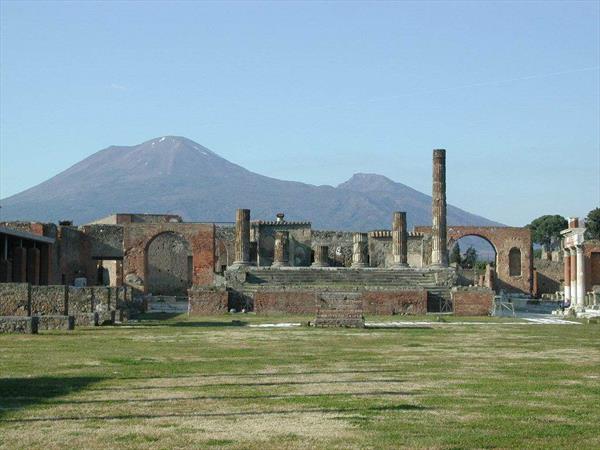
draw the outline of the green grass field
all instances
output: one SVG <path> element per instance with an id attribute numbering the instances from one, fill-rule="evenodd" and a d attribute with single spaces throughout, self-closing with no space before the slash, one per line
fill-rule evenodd
<path id="1" fill-rule="evenodd" d="M 486 324 L 452 324 L 452 320 L 429 327 L 405 329 L 264 329 L 232 325 L 232 318 L 245 322 L 306 321 L 310 318 L 234 316 L 189 320 L 184 315 L 162 321 L 146 320 L 126 326 L 79 329 L 73 332 L 45 332 L 38 335 L 0 335 L 0 447 L 11 448 L 327 448 L 600 448 L 600 325 L 514 325 L 514 319 L 488 319 Z"/>

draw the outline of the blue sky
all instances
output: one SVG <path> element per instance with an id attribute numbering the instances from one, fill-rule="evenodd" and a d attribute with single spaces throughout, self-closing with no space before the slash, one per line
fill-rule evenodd
<path id="1" fill-rule="evenodd" d="M 20 2 L 3 0 L 1 4 L 0 67 L 0 198 L 7 197 L 49 178 L 96 151 L 111 145 L 132 145 L 163 135 L 182 135 L 251 170 L 273 177 L 334 186 L 357 172 L 379 173 L 429 194 L 431 190 L 431 149 L 448 149 L 448 201 L 454 205 L 510 225 L 523 225 L 542 214 L 584 215 L 600 203 L 600 2 L 230 2 Z"/>

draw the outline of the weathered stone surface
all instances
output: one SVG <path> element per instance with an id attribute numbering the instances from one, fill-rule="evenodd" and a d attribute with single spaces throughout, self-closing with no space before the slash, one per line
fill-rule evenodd
<path id="1" fill-rule="evenodd" d="M 329 267 L 329 247 L 326 245 L 317 245 L 314 250 L 314 261 L 312 265 L 314 267 Z"/>
<path id="2" fill-rule="evenodd" d="M 0 316 L 29 316 L 31 308 L 30 300 L 31 296 L 31 286 L 27 283 L 0 283 Z"/>
<path id="3" fill-rule="evenodd" d="M 397 268 L 401 268 L 408 267 L 408 256 L 407 231 L 406 212 L 398 211 L 393 214 L 392 235 L 392 251 L 393 263 L 392 267 Z"/>
<path id="4" fill-rule="evenodd" d="M 94 307 L 96 311 L 101 312 L 105 312 L 111 310 L 111 298 L 112 288 L 103 286 L 97 286 L 88 288 L 92 291 L 94 302 Z"/>
<path id="5" fill-rule="evenodd" d="M 189 300 L 188 309 L 188 314 L 191 316 L 202 315 L 218 315 L 228 313 L 229 293 L 225 288 L 211 288 L 199 286 L 193 286 L 188 291 Z"/>
<path id="6" fill-rule="evenodd" d="M 34 334 L 38 333 L 38 317 L 8 316 L 0 316 L 0 333 L 13 333 Z"/>
<path id="7" fill-rule="evenodd" d="M 319 327 L 340 327 L 363 328 L 365 325 L 362 306 L 361 294 L 354 292 L 321 292 L 317 298 L 317 311 L 314 326 Z"/>
<path id="8" fill-rule="evenodd" d="M 99 311 L 97 312 L 98 318 L 98 324 L 101 325 L 113 325 L 115 322 L 115 314 L 116 314 L 114 310 L 109 310 L 111 311 Z"/>
<path id="9" fill-rule="evenodd" d="M 92 313 L 94 310 L 94 292 L 92 288 L 88 287 L 79 288 L 71 286 L 68 287 L 68 310 L 69 314 L 77 315 L 81 313 Z"/>
<path id="10" fill-rule="evenodd" d="M 68 287 L 64 285 L 56 285 L 52 286 L 31 286 L 31 315 L 64 315 L 68 313 Z"/>
<path id="11" fill-rule="evenodd" d="M 75 327 L 75 317 L 66 315 L 44 315 L 35 317 L 38 319 L 38 330 L 73 330 Z"/>
<path id="12" fill-rule="evenodd" d="M 445 267 L 448 265 L 448 254 L 446 229 L 447 225 L 446 179 L 446 151 L 443 149 L 437 149 L 433 151 L 433 172 L 432 207 L 432 248 L 431 265 Z"/>
<path id="13" fill-rule="evenodd" d="M 237 209 L 236 214 L 235 237 L 235 258 L 234 265 L 248 265 L 250 262 L 250 256 L 249 252 L 250 248 L 250 209 Z"/>
<path id="14" fill-rule="evenodd" d="M 359 268 L 368 267 L 369 263 L 368 246 L 368 233 L 354 233 L 353 238 L 353 245 L 352 268 Z"/>
<path id="15" fill-rule="evenodd" d="M 451 295 L 454 315 L 459 316 L 482 316 L 489 315 L 493 305 L 494 293 L 491 289 L 483 287 L 456 287 L 451 289 Z"/>
<path id="16" fill-rule="evenodd" d="M 289 265 L 289 232 L 281 230 L 275 232 L 274 254 L 274 258 L 273 262 L 272 267 L 283 267 Z"/>

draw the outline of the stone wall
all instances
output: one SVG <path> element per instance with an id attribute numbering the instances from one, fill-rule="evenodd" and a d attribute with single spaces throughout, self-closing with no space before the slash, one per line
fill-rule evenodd
<path id="1" fill-rule="evenodd" d="M 15 333 L 34 334 L 38 333 L 38 317 L 8 316 L 4 316 L 0 315 L 0 334 L 5 333 Z"/>
<path id="2" fill-rule="evenodd" d="M 56 285 L 52 286 L 31 286 L 31 315 L 66 315 L 68 312 L 68 287 L 64 285 Z"/>
<path id="3" fill-rule="evenodd" d="M 43 315 L 37 317 L 38 321 L 38 330 L 73 330 L 75 327 L 75 320 L 74 316 L 60 315 Z"/>
<path id="4" fill-rule="evenodd" d="M 0 283 L 0 316 L 29 316 L 31 309 L 31 286 L 27 283 Z"/>
<path id="5" fill-rule="evenodd" d="M 534 268 L 537 273 L 537 292 L 537 296 L 544 294 L 553 294 L 558 291 L 562 291 L 562 284 L 564 276 L 564 265 L 562 261 L 556 261 L 540 259 L 534 259 Z"/>
<path id="6" fill-rule="evenodd" d="M 257 221 L 251 223 L 251 240 L 257 241 L 257 263 L 261 266 L 269 266 L 273 263 L 274 251 L 274 235 L 276 231 L 285 231 L 289 232 L 289 266 L 310 266 L 311 262 L 311 245 L 312 239 L 311 226 L 310 222 L 285 222 L 281 223 Z"/>
<path id="7" fill-rule="evenodd" d="M 353 242 L 353 232 L 332 231 L 320 230 L 312 230 L 312 246 L 315 247 L 318 245 L 327 245 L 329 248 L 329 263 L 331 266 L 346 267 L 350 267 L 352 262 Z"/>
<path id="8" fill-rule="evenodd" d="M 456 287 L 452 289 L 451 294 L 454 315 L 459 316 L 486 316 L 490 314 L 493 305 L 494 293 L 491 289 L 480 287 Z"/>
<path id="9" fill-rule="evenodd" d="M 92 313 L 94 310 L 94 293 L 93 288 L 89 287 L 77 288 L 78 287 L 68 286 L 68 314 Z"/>
<path id="10" fill-rule="evenodd" d="M 123 225 L 112 225 L 98 224 L 96 225 L 85 225 L 79 228 L 86 236 L 89 242 L 91 258 L 102 259 L 117 259 L 123 257 Z"/>
<path id="11" fill-rule="evenodd" d="M 383 315 L 404 314 L 426 314 L 427 310 L 427 292 L 424 288 L 419 290 L 395 290 L 391 291 L 381 290 L 365 291 L 362 295 L 362 300 L 364 313 L 369 314 Z"/>
<path id="12" fill-rule="evenodd" d="M 201 315 L 218 315 L 227 313 L 229 297 L 228 292 L 225 288 L 213 288 L 198 286 L 192 286 L 188 291 L 189 302 L 188 313 L 190 316 Z"/>

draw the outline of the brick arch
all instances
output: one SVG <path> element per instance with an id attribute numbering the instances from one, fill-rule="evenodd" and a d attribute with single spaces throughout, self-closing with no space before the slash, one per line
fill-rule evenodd
<path id="1" fill-rule="evenodd" d="M 454 243 L 462 237 L 471 236 L 477 236 L 486 240 L 492 245 L 496 252 L 496 290 L 500 290 L 530 294 L 532 290 L 533 270 L 533 257 L 531 233 L 529 229 L 522 227 L 484 227 L 462 226 L 447 226 L 448 247 L 450 250 Z M 521 275 L 511 276 L 509 271 L 510 263 L 509 253 L 512 248 L 517 248 L 521 253 Z M 426 234 L 431 234 L 431 227 L 415 227 L 415 231 Z"/>
<path id="2" fill-rule="evenodd" d="M 494 251 L 496 256 L 496 260 L 497 260 L 498 254 L 498 250 L 494 244 L 488 237 L 474 233 L 472 234 L 466 234 L 461 236 L 457 238 L 451 237 L 453 236 L 448 235 L 448 245 L 447 243 L 449 253 L 451 252 L 455 244 L 461 239 L 465 237 L 472 236 L 480 238 L 487 242 L 492 247 Z"/>
<path id="3" fill-rule="evenodd" d="M 150 244 L 158 235 L 170 232 L 179 235 L 187 241 L 192 250 L 192 285 L 210 285 L 214 282 L 215 262 L 215 228 L 213 224 L 186 223 L 142 223 L 138 224 L 127 224 L 124 228 L 123 242 L 124 246 L 124 253 L 123 266 L 125 278 L 132 277 L 136 279 L 138 283 L 133 287 L 147 293 L 147 288 L 145 283 L 147 271 L 147 251 Z"/>

